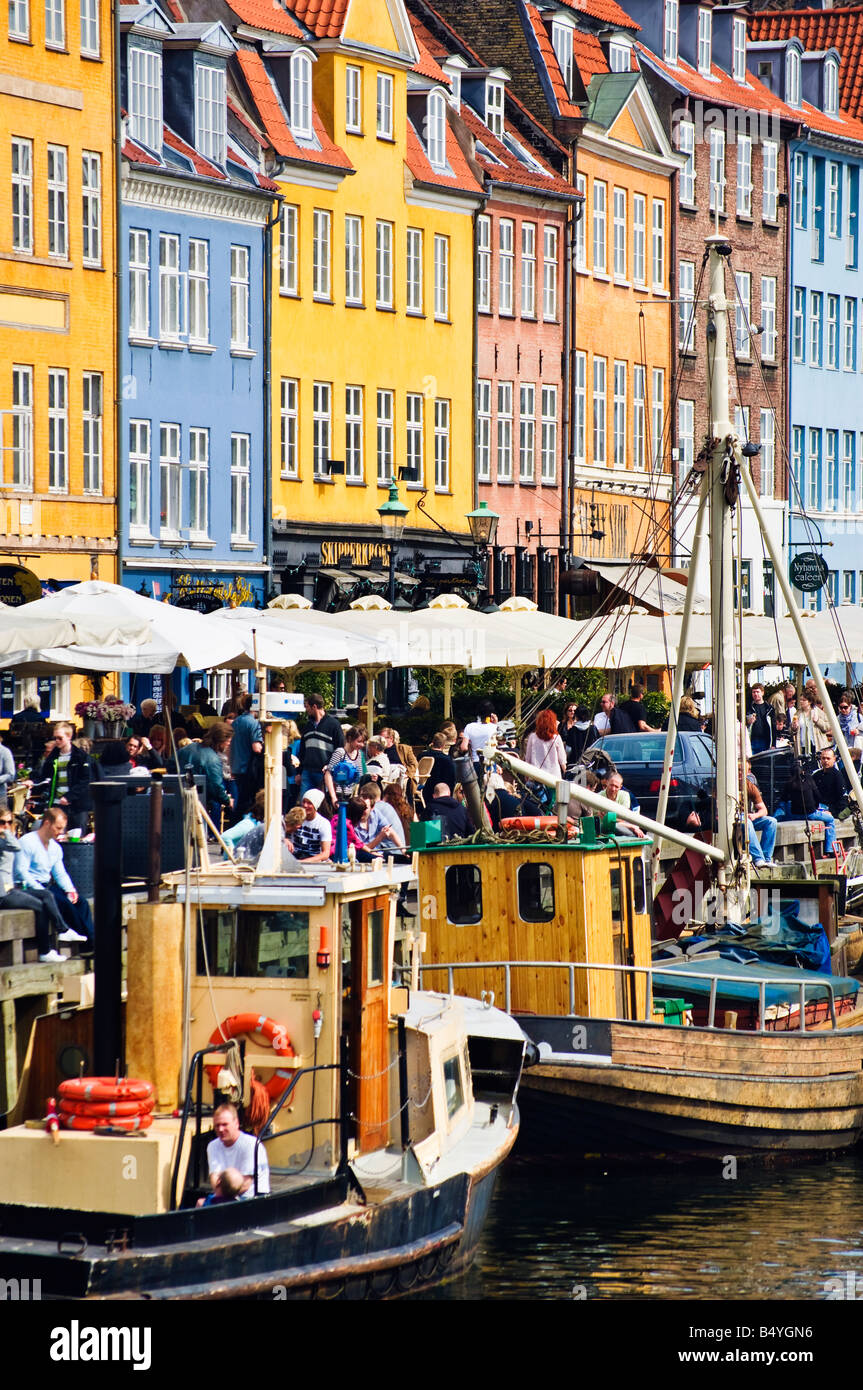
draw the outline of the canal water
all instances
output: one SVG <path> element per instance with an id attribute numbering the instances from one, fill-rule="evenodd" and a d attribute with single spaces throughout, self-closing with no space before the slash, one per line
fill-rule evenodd
<path id="1" fill-rule="evenodd" d="M 462 1278 L 420 1297 L 429 1300 L 634 1300 L 800 1300 L 863 1299 L 863 1158 L 845 1158 L 811 1166 L 740 1169 L 735 1177 L 732 1163 L 696 1170 L 675 1164 L 601 1170 L 564 1170 L 559 1163 L 515 1154 L 501 1171 L 484 1239 L 472 1269 Z"/>

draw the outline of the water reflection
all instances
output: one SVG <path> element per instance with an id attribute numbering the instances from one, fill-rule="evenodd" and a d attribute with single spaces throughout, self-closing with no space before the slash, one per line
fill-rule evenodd
<path id="1" fill-rule="evenodd" d="M 515 1157 L 501 1174 L 484 1241 L 471 1271 L 461 1279 L 423 1297 L 441 1299 L 745 1299 L 825 1299 L 839 1279 L 846 1296 L 863 1298 L 863 1159 L 847 1158 L 814 1166 L 740 1170 L 736 1179 L 723 1178 L 721 1169 L 696 1171 L 672 1164 L 643 1169 L 565 1173 L 551 1161 Z"/>

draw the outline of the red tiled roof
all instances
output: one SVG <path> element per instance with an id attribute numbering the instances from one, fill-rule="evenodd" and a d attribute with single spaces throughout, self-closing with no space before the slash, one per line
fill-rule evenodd
<path id="1" fill-rule="evenodd" d="M 448 167 L 452 172 L 433 169 L 426 155 L 419 137 L 409 120 L 407 126 L 407 140 L 406 163 L 408 170 L 417 182 L 427 185 L 432 185 L 456 192 L 479 194 L 483 191 L 476 179 L 449 125 L 446 130 Z"/>
<path id="2" fill-rule="evenodd" d="M 259 145 L 263 147 L 265 142 L 259 132 L 236 102 L 228 94 L 227 101 L 228 107 L 231 112 L 257 143 Z"/>
<path id="3" fill-rule="evenodd" d="M 263 61 L 257 52 L 249 49 L 241 49 L 236 56 L 268 138 L 277 154 L 301 162 L 351 170 L 353 166 L 345 153 L 331 141 L 316 110 L 313 109 L 313 130 L 322 148 L 316 149 L 298 145 L 291 132 Z"/>
<path id="4" fill-rule="evenodd" d="M 176 0 L 165 0 L 165 5 L 171 18 L 178 23 L 185 23 L 186 19 L 184 14 Z"/>
<path id="5" fill-rule="evenodd" d="M 136 143 L 127 137 L 122 146 L 122 156 L 132 163 L 160 167 L 160 161 Z"/>
<path id="6" fill-rule="evenodd" d="M 412 71 L 436 82 L 451 86 L 450 80 L 436 61 L 427 47 L 415 31 L 415 37 L 419 52 L 419 59 L 413 66 Z"/>
<path id="7" fill-rule="evenodd" d="M 610 71 L 608 63 L 603 49 L 596 35 L 576 30 L 573 33 L 573 57 L 586 89 L 593 75 Z"/>
<path id="8" fill-rule="evenodd" d="M 562 2 L 572 9 L 602 23 L 637 31 L 641 27 L 613 0 L 562 0 Z"/>
<path id="9" fill-rule="evenodd" d="M 561 178 L 541 156 L 510 123 L 506 122 L 507 132 L 522 145 L 526 147 L 533 158 L 544 168 L 548 170 L 549 177 L 527 167 L 495 136 L 466 103 L 462 103 L 461 110 L 462 119 L 477 140 L 481 140 L 498 162 L 487 158 L 477 149 L 475 157 L 493 182 L 519 186 L 529 191 L 537 190 L 544 193 L 555 192 L 574 195 L 574 188 Z"/>
<path id="10" fill-rule="evenodd" d="M 191 146 L 166 125 L 163 129 L 164 143 L 168 146 L 184 156 L 191 162 L 195 172 L 205 177 L 213 178 L 225 181 L 227 176 L 220 168 L 201 155 Z"/>
<path id="11" fill-rule="evenodd" d="M 559 115 L 563 117 L 579 117 L 582 113 L 569 97 L 549 35 L 539 11 L 533 4 L 527 3 L 525 7 L 549 78 Z"/>
<path id="12" fill-rule="evenodd" d="M 863 115 L 863 6 L 857 5 L 839 9 L 824 10 L 800 9 L 755 14 L 748 17 L 748 33 L 753 42 L 782 40 L 796 35 L 809 51 L 822 51 L 835 46 L 841 57 L 839 80 L 841 106 L 856 117 Z"/>
<path id="13" fill-rule="evenodd" d="M 229 0 L 230 7 L 241 21 L 255 28 L 278 33 L 301 39 L 307 37 L 304 31 L 285 10 L 278 0 Z"/>
<path id="14" fill-rule="evenodd" d="M 772 92 L 749 72 L 745 86 L 733 81 L 731 77 L 714 64 L 711 69 L 711 77 L 704 76 L 681 58 L 676 67 L 670 65 L 639 43 L 636 47 L 648 64 L 693 95 L 705 98 L 715 103 L 732 105 L 744 109 L 769 111 L 784 119 L 800 122 L 800 113 L 787 106 Z"/>
<path id="15" fill-rule="evenodd" d="M 347 14 L 349 0 L 286 0 L 297 20 L 304 25 L 318 38 L 339 37 Z"/>

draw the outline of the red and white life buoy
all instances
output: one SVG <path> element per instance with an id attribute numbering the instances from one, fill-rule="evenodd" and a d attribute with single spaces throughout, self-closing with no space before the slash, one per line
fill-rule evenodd
<path id="1" fill-rule="evenodd" d="M 556 831 L 559 827 L 559 823 L 556 817 L 548 816 L 524 816 L 518 817 L 502 818 L 499 827 L 503 830 L 521 830 L 526 832 L 539 830 Z"/>
<path id="2" fill-rule="evenodd" d="M 152 1114 L 145 1114 L 132 1117 L 100 1117 L 73 1115 L 61 1113 L 60 1122 L 63 1127 L 75 1131 L 92 1131 L 96 1129 L 109 1128 L 118 1129 L 126 1131 L 143 1130 L 151 1126 L 154 1118 Z"/>
<path id="3" fill-rule="evenodd" d="M 60 1099 L 94 1102 L 146 1101 L 154 1097 L 155 1089 L 152 1083 L 142 1079 L 119 1079 L 112 1077 L 82 1077 L 63 1081 L 58 1088 Z"/>
<path id="4" fill-rule="evenodd" d="M 262 1015 L 244 1013 L 227 1018 L 214 1031 L 209 1041 L 215 1044 L 244 1035 L 261 1034 L 267 1039 L 277 1057 L 293 1058 L 297 1056 L 288 1036 L 286 1026 Z M 289 1084 L 294 1073 L 278 1069 L 264 1086 L 271 1101 L 278 1100 Z M 216 1088 L 220 1067 L 218 1063 L 208 1065 L 206 1069 L 211 1085 Z"/>

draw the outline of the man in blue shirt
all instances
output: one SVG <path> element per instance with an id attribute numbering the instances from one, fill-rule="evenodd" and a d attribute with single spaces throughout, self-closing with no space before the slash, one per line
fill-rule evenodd
<path id="1" fill-rule="evenodd" d="M 231 768 L 237 787 L 236 814 L 238 819 L 251 803 L 258 788 L 254 756 L 263 752 L 263 735 L 260 723 L 250 712 L 254 697 L 248 692 L 239 699 L 240 713 L 233 723 L 230 753 Z"/>
<path id="2" fill-rule="evenodd" d="M 67 820 L 65 811 L 59 805 L 47 809 L 39 828 L 21 837 L 13 869 L 14 883 L 42 901 L 48 895 L 52 896 L 66 929 L 57 939 L 62 942 L 86 942 L 81 954 L 88 954 L 92 951 L 94 931 L 89 905 L 79 894 L 65 868 L 62 851 L 56 839 L 66 830 Z"/>

